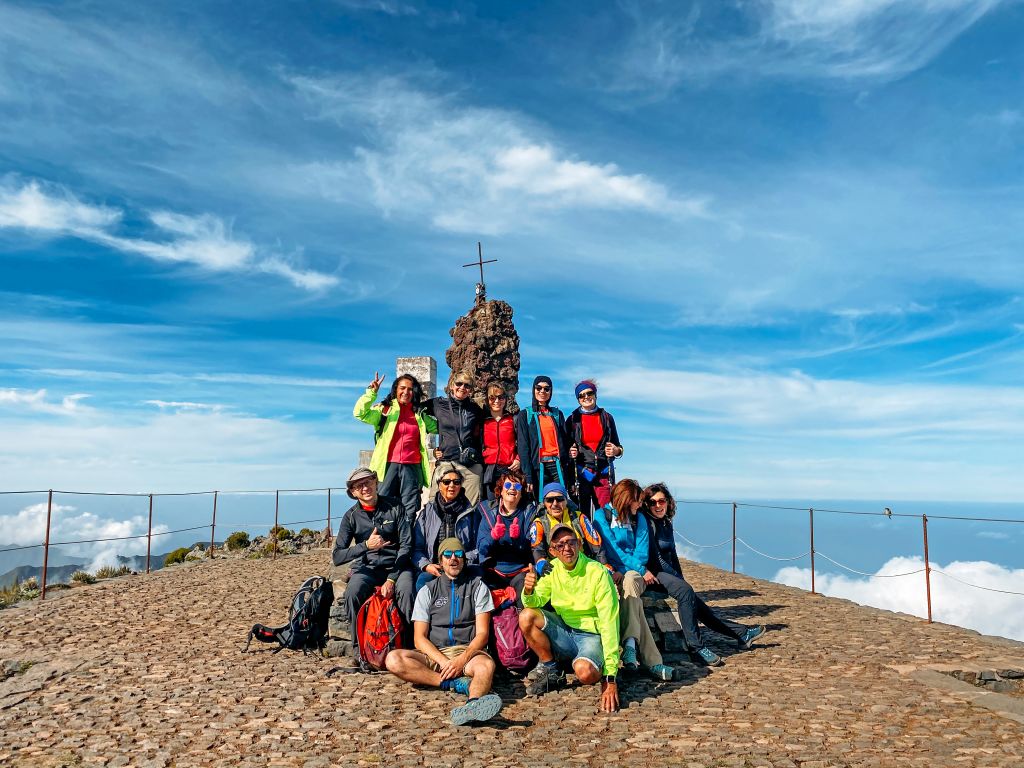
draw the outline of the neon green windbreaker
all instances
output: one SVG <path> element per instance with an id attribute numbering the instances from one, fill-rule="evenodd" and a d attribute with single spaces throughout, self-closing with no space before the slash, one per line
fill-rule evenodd
<path id="1" fill-rule="evenodd" d="M 383 481 L 387 463 L 388 450 L 395 431 L 400 412 L 398 407 L 391 407 L 386 415 L 382 413 L 382 405 L 373 403 L 378 392 L 371 387 L 367 387 L 366 391 L 357 401 L 353 410 L 354 417 L 377 428 L 382 418 L 387 420 L 374 448 L 369 468 L 377 474 L 379 481 Z M 435 418 L 427 414 L 418 412 L 414 414 L 419 428 L 421 465 L 421 487 L 429 484 L 429 463 L 426 439 L 427 433 L 437 433 L 437 423 Z"/>
<path id="2" fill-rule="evenodd" d="M 559 559 L 552 560 L 553 570 L 548 575 L 539 579 L 532 594 L 522 594 L 522 602 L 525 607 L 540 608 L 549 603 L 566 625 L 572 628 L 601 635 L 604 658 L 604 675 L 616 675 L 619 667 L 619 607 L 617 590 L 609 572 L 603 565 L 580 553 L 575 567 L 570 572 Z"/>

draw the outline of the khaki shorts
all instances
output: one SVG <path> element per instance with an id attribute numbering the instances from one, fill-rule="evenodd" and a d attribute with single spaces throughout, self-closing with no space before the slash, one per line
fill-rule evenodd
<path id="1" fill-rule="evenodd" d="M 468 646 L 464 645 L 458 645 L 441 648 L 439 648 L 440 652 L 448 659 L 453 659 L 465 652 Z M 421 653 L 425 663 L 432 671 L 439 672 L 441 668 L 434 660 Z M 485 651 L 481 650 L 475 653 L 471 658 L 481 654 L 488 655 Z"/>

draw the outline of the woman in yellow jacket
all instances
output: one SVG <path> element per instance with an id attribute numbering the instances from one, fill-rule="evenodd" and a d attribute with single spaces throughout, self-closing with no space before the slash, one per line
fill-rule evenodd
<path id="1" fill-rule="evenodd" d="M 379 494 L 401 499 L 402 506 L 410 521 L 414 520 L 420 506 L 421 489 L 429 483 L 429 465 L 426 434 L 438 432 L 436 419 L 422 411 L 423 389 L 412 374 L 402 374 L 395 379 L 390 392 L 379 404 L 373 405 L 385 377 L 375 373 L 374 379 L 356 403 L 353 412 L 354 417 L 375 427 L 375 444 L 369 468 L 375 472 L 380 482 Z"/>

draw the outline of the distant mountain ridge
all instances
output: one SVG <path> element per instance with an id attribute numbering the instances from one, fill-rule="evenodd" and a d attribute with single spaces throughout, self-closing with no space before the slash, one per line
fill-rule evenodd
<path id="1" fill-rule="evenodd" d="M 42 582 L 42 565 L 21 565 L 7 571 L 0 576 L 0 588 L 8 587 L 18 581 L 24 581 L 33 577 Z M 47 564 L 47 584 L 69 583 L 72 574 L 85 568 L 88 562 L 65 562 L 60 565 Z M 146 567 L 146 555 L 134 555 L 132 556 L 117 556 L 117 566 L 125 565 L 134 571 L 144 571 Z M 151 555 L 151 570 L 157 570 L 163 567 L 165 557 L 169 552 Z"/>

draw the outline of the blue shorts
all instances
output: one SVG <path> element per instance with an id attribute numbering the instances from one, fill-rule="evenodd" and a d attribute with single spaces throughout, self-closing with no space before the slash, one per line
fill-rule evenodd
<path id="1" fill-rule="evenodd" d="M 604 656 L 601 638 L 599 634 L 583 631 L 569 627 L 555 612 L 547 610 L 541 610 L 545 623 L 542 630 L 549 639 L 556 660 L 567 660 L 573 663 L 578 659 L 588 659 L 599 671 L 604 669 Z"/>

